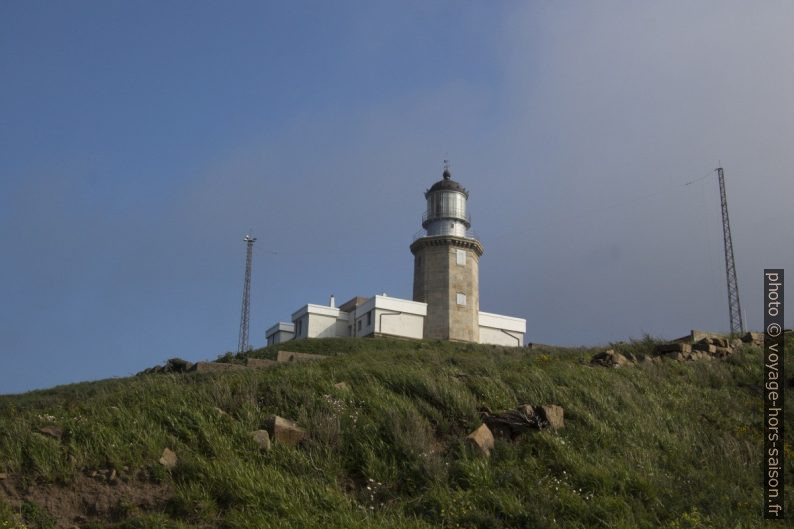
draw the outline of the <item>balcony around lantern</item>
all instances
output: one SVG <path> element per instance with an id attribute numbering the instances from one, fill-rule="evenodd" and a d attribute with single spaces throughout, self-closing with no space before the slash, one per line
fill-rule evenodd
<path id="1" fill-rule="evenodd" d="M 412 239 L 412 243 L 421 238 L 428 237 L 433 237 L 433 235 L 428 235 L 425 229 L 420 229 L 413 235 Z M 478 240 L 479 242 L 479 237 L 476 231 L 472 229 L 467 229 L 463 238 Z"/>
<path id="2" fill-rule="evenodd" d="M 466 224 L 467 228 L 471 225 L 471 217 L 465 210 L 456 208 L 439 208 L 432 211 L 424 210 L 422 218 L 422 225 L 425 229 L 429 223 L 435 220 L 446 219 L 453 219 L 462 221 Z"/>

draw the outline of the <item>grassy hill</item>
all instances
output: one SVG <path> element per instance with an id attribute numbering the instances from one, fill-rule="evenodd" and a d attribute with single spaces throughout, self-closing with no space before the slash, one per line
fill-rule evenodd
<path id="1" fill-rule="evenodd" d="M 677 362 L 609 369 L 587 365 L 593 349 L 563 349 L 546 352 L 442 342 L 375 339 L 331 339 L 290 342 L 281 349 L 334 355 L 322 361 L 219 373 L 157 374 L 71 385 L 0 399 L 0 479 L 0 528 L 93 527 L 145 528 L 158 527 L 245 528 L 261 527 L 416 528 L 457 527 L 488 528 L 762 528 L 762 424 L 761 351 L 746 349 L 725 360 Z M 479 408 L 510 409 L 522 404 L 559 404 L 565 408 L 566 428 L 531 432 L 512 441 L 498 438 L 490 459 L 477 456 L 462 440 L 480 424 Z M 250 436 L 272 413 L 291 419 L 307 429 L 311 437 L 301 448 L 275 444 L 270 452 L 260 450 Z M 787 511 L 794 516 L 794 427 L 787 428 Z M 166 446 L 177 454 L 178 464 L 170 471 L 157 462 Z M 793 378 L 789 375 L 786 423 L 794 426 Z M 620 345 L 623 351 L 648 352 L 651 339 Z M 794 345 L 788 340 L 786 361 L 794 366 Z M 275 348 L 252 351 L 251 356 L 272 357 Z M 350 389 L 334 387 L 344 381 Z"/>

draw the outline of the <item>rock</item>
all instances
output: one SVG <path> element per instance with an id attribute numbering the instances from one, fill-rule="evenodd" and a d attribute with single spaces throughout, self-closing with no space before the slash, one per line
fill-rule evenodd
<path id="1" fill-rule="evenodd" d="M 693 349 L 699 351 L 703 351 L 708 353 L 712 353 L 712 354 L 716 352 L 716 345 L 711 345 L 710 340 L 705 339 L 700 341 L 693 345 Z"/>
<path id="2" fill-rule="evenodd" d="M 7 473 L 3 472 L 1 473 L 0 474 L 0 480 L 3 480 L 7 479 L 8 476 Z"/>
<path id="3" fill-rule="evenodd" d="M 267 451 L 271 450 L 271 444 L 270 437 L 268 431 L 264 430 L 257 430 L 249 433 L 258 446 L 260 450 Z"/>
<path id="4" fill-rule="evenodd" d="M 742 342 L 751 344 L 755 345 L 759 345 L 763 346 L 764 340 L 764 333 L 754 332 L 746 332 L 741 338 Z"/>
<path id="5" fill-rule="evenodd" d="M 724 358 L 731 355 L 733 352 L 733 350 L 725 347 L 716 347 L 715 356 L 719 357 L 720 358 Z"/>
<path id="6" fill-rule="evenodd" d="M 496 414 L 492 414 L 488 411 L 481 412 L 481 417 L 484 423 L 489 429 L 493 436 L 508 439 L 512 439 L 522 434 L 531 428 L 537 428 L 539 419 L 533 407 L 528 405 L 522 405 L 516 410 L 509 410 Z"/>
<path id="7" fill-rule="evenodd" d="M 113 482 L 115 482 L 117 478 L 117 471 L 114 469 L 112 469 L 108 477 L 108 481 Z"/>
<path id="8" fill-rule="evenodd" d="M 624 355 L 624 356 L 629 363 L 633 364 L 637 364 L 638 362 L 638 358 L 633 353 L 629 352 Z"/>
<path id="9" fill-rule="evenodd" d="M 729 342 L 727 338 L 721 337 L 715 337 L 713 338 L 712 339 L 712 344 L 718 347 L 727 347 L 729 346 Z"/>
<path id="10" fill-rule="evenodd" d="M 56 439 L 60 440 L 63 434 L 62 429 L 54 426 L 48 426 L 46 427 L 38 428 L 36 431 L 37 433 Z"/>
<path id="11" fill-rule="evenodd" d="M 691 344 L 672 342 L 674 343 L 670 343 L 660 344 L 655 347 L 655 351 L 662 354 L 667 353 L 685 352 L 687 353 L 691 352 L 692 348 Z"/>
<path id="12" fill-rule="evenodd" d="M 180 358 L 172 358 L 166 361 L 166 365 L 162 368 L 162 372 L 178 373 L 188 372 L 192 367 L 194 365 L 190 362 Z"/>
<path id="13" fill-rule="evenodd" d="M 533 406 L 528 404 L 518 405 L 517 410 L 525 416 L 530 420 L 536 417 L 536 412 Z"/>
<path id="14" fill-rule="evenodd" d="M 349 384 L 345 381 L 334 384 L 334 387 L 339 390 L 347 392 L 351 390 L 351 388 Z"/>
<path id="15" fill-rule="evenodd" d="M 250 358 L 250 357 L 246 359 L 246 367 L 253 368 L 267 368 L 275 366 L 277 362 L 273 360 L 257 358 Z"/>
<path id="16" fill-rule="evenodd" d="M 194 364 L 191 370 L 195 372 L 215 372 L 246 369 L 241 365 L 237 364 L 214 362 L 198 362 Z"/>
<path id="17" fill-rule="evenodd" d="M 293 446 L 297 445 L 306 439 L 308 433 L 294 422 L 279 416 L 273 415 L 266 422 L 266 428 L 271 439 L 278 443 L 282 443 Z"/>
<path id="18" fill-rule="evenodd" d="M 611 349 L 598 353 L 592 357 L 591 364 L 607 367 L 619 367 L 627 365 L 631 362 L 629 359 Z"/>
<path id="19" fill-rule="evenodd" d="M 554 430 L 562 429 L 564 426 L 564 409 L 560 406 L 551 404 L 553 405 L 546 405 L 540 406 L 538 413 L 545 423 Z"/>
<path id="20" fill-rule="evenodd" d="M 486 424 L 482 424 L 475 430 L 466 437 L 466 441 L 467 445 L 471 446 L 480 454 L 489 458 L 491 450 L 494 448 L 494 437 L 490 430 Z"/>
<path id="21" fill-rule="evenodd" d="M 742 340 L 739 338 L 734 338 L 730 343 L 730 347 L 734 349 L 736 349 L 740 348 L 743 344 Z"/>
<path id="22" fill-rule="evenodd" d="M 325 355 L 321 355 L 305 353 L 282 351 L 278 351 L 276 361 L 279 362 L 298 362 L 303 361 L 320 360 L 328 357 Z"/>
<path id="23" fill-rule="evenodd" d="M 703 331 L 695 330 L 691 330 L 690 337 L 692 339 L 688 340 L 692 343 L 695 343 L 704 339 L 704 338 L 713 339 L 724 339 L 722 335 L 718 333 Z M 709 344 L 716 345 L 711 343 Z"/>
<path id="24" fill-rule="evenodd" d="M 172 469 L 176 466 L 177 462 L 177 456 L 170 448 L 165 448 L 160 459 L 159 458 L 159 463 L 168 469 Z"/>

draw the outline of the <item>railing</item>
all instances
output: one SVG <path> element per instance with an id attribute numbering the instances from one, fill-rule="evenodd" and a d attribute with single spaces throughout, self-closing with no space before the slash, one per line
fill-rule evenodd
<path id="1" fill-rule="evenodd" d="M 453 209 L 443 208 L 438 210 L 430 211 L 425 210 L 422 216 L 422 220 L 423 226 L 426 222 L 437 219 L 451 218 L 465 220 L 469 225 L 471 222 L 471 218 L 469 214 L 460 209 Z"/>
<path id="2" fill-rule="evenodd" d="M 421 229 L 414 234 L 412 238 L 412 243 L 421 238 L 427 237 L 444 236 L 442 235 L 428 235 L 424 229 Z M 479 237 L 475 230 L 471 229 L 467 229 L 466 233 L 464 238 L 474 239 L 479 240 Z"/>

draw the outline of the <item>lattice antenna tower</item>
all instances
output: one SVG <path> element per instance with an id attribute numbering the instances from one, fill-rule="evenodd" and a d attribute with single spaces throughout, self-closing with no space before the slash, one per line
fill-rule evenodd
<path id="1" fill-rule="evenodd" d="M 251 236 L 249 232 L 243 239 L 246 244 L 246 260 L 241 315 L 238 344 L 238 353 L 246 352 L 252 348 L 249 341 L 250 294 L 253 248 L 256 238 Z"/>
<path id="2" fill-rule="evenodd" d="M 718 176 L 720 193 L 723 228 L 725 263 L 726 269 L 730 324 L 731 333 L 744 333 L 744 325 L 740 303 L 737 277 L 732 240 L 725 186 L 724 172 L 722 166 L 716 169 Z"/>

